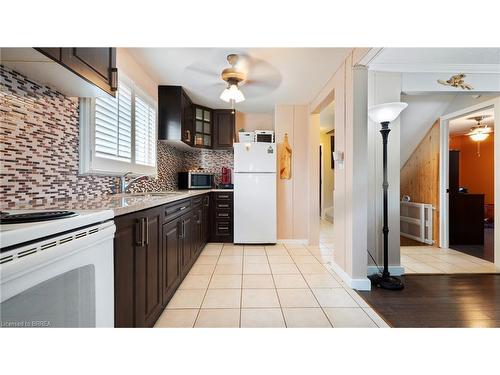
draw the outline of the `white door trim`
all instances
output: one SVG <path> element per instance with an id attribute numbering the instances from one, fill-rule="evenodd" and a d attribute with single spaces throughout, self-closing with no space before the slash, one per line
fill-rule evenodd
<path id="1" fill-rule="evenodd" d="M 447 190 L 449 185 L 449 180 L 448 176 L 449 168 L 449 121 L 455 118 L 463 116 L 471 113 L 490 108 L 494 108 L 494 113 L 495 119 L 500 119 L 500 97 L 466 108 L 462 109 L 440 117 L 440 166 L 439 170 L 440 176 L 440 204 L 439 227 L 440 235 L 439 246 L 443 248 L 447 248 L 449 244 L 449 206 Z M 495 206 L 499 208 L 500 200 L 500 137 L 495 137 L 494 144 L 495 151 L 494 154 L 494 162 Z M 500 225 L 495 225 L 494 242 L 494 253 L 495 265 L 500 268 Z M 500 224 L 500 210 L 495 209 L 495 222 Z"/>

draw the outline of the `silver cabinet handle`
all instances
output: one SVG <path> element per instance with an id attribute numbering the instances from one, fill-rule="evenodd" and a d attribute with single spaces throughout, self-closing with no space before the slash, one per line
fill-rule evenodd
<path id="1" fill-rule="evenodd" d="M 219 213 L 218 216 L 221 217 L 229 217 L 229 214 L 227 213 Z"/>
<path id="2" fill-rule="evenodd" d="M 226 195 L 220 195 L 217 197 L 222 198 L 227 198 L 230 196 Z"/>
<path id="3" fill-rule="evenodd" d="M 143 246 L 145 245 L 144 232 L 144 226 L 145 220 L 143 217 L 136 222 L 136 228 L 139 228 L 139 233 L 138 235 L 136 231 L 136 238 L 139 238 L 139 240 L 136 240 L 136 245 L 139 246 Z"/>
<path id="4" fill-rule="evenodd" d="M 187 207 L 188 206 L 183 206 L 179 208 L 179 211 L 185 210 Z"/>
<path id="5" fill-rule="evenodd" d="M 218 229 L 221 230 L 227 230 L 230 228 L 228 227 L 220 227 L 219 225 Z"/>
<path id="6" fill-rule="evenodd" d="M 148 229 L 149 223 L 149 219 L 147 216 L 144 221 L 145 230 L 144 228 L 145 236 L 145 245 L 149 245 L 149 233 Z"/>
<path id="7" fill-rule="evenodd" d="M 228 208 L 230 206 L 227 204 L 218 204 L 218 207 L 224 208 Z"/>

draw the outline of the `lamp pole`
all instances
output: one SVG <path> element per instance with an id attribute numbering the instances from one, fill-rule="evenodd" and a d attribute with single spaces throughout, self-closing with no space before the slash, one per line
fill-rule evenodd
<path id="1" fill-rule="evenodd" d="M 389 122 L 381 122 L 382 127 L 380 131 L 382 136 L 383 144 L 383 185 L 382 183 L 383 191 L 383 226 L 382 230 L 383 234 L 383 247 L 384 267 L 382 275 L 383 280 L 390 277 L 388 266 L 388 235 L 389 231 L 388 224 L 388 190 L 387 161 L 387 152 L 388 136 L 390 132 Z"/>
<path id="2" fill-rule="evenodd" d="M 389 124 L 397 118 L 400 114 L 409 104 L 400 102 L 384 103 L 370 107 L 368 113 L 370 118 L 373 122 L 381 124 L 380 134 L 382 135 L 383 145 L 383 226 L 382 230 L 383 236 L 383 258 L 384 265 L 382 273 L 373 274 L 368 276 L 372 283 L 380 288 L 392 290 L 400 290 L 404 288 L 403 282 L 398 278 L 390 275 L 388 261 L 389 256 L 388 251 L 388 247 L 389 243 L 388 238 L 389 231 L 388 222 L 388 169 L 387 163 L 388 145 L 388 138 L 390 131 Z"/>

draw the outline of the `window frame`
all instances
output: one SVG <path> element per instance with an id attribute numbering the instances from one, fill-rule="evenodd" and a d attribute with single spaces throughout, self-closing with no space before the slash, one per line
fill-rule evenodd
<path id="1" fill-rule="evenodd" d="M 157 177 L 157 144 L 156 144 L 158 133 L 158 106 L 155 100 L 125 75 L 121 74 L 119 80 L 131 87 L 131 96 L 132 100 L 131 111 L 131 161 L 129 162 L 108 158 L 100 157 L 96 155 L 95 137 L 95 118 L 96 97 L 80 98 L 79 125 L 80 130 L 79 143 L 79 154 L 80 158 L 79 167 L 79 175 L 94 175 L 119 176 L 129 172 L 133 175 L 147 175 Z M 136 127 L 135 108 L 137 96 L 154 108 L 155 114 L 154 134 L 153 138 L 154 158 L 154 165 L 150 166 L 136 163 L 136 138 L 135 140 Z"/>

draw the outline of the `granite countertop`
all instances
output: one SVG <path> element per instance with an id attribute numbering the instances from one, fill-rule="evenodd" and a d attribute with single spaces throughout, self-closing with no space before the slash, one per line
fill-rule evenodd
<path id="1" fill-rule="evenodd" d="M 79 210 L 113 210 L 114 216 L 118 216 L 169 203 L 199 195 L 214 191 L 219 192 L 232 192 L 232 189 L 201 189 L 199 190 L 171 191 L 156 192 L 130 193 L 108 195 L 104 195 L 94 198 L 65 201 L 37 206 L 23 205 L 13 209 L 56 209 Z"/>

